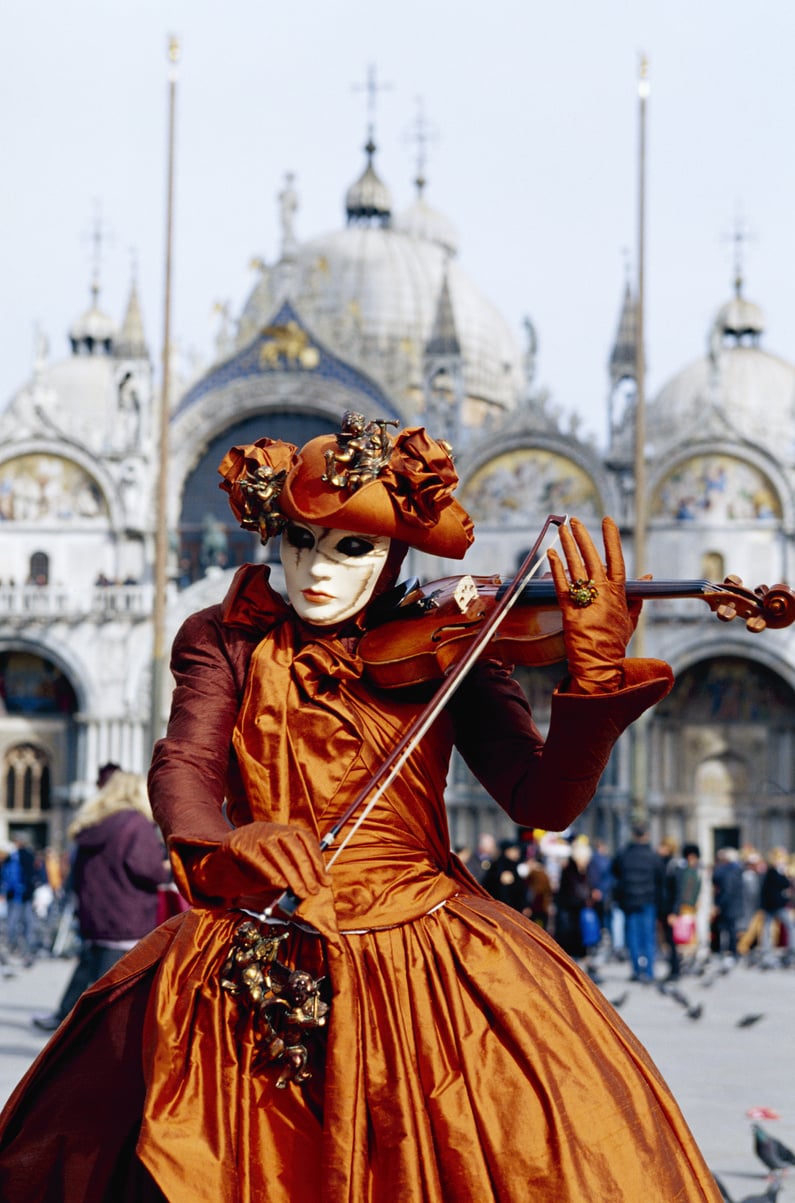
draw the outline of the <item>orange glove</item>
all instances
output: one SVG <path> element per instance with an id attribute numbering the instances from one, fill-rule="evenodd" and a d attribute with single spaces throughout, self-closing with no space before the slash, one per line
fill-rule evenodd
<path id="1" fill-rule="evenodd" d="M 623 686 L 623 664 L 627 644 L 636 626 L 642 602 L 628 606 L 625 591 L 625 567 L 618 529 L 611 518 L 605 517 L 602 524 L 606 564 L 603 564 L 586 528 L 578 519 L 572 518 L 569 527 L 560 527 L 560 540 L 567 567 L 553 548 L 548 551 L 548 557 L 562 615 L 564 637 L 571 680 L 570 691 L 589 694 L 614 692 Z"/>
<path id="2" fill-rule="evenodd" d="M 230 901 L 243 897 L 265 896 L 288 889 L 301 900 L 316 894 L 324 887 L 331 886 L 317 837 L 304 827 L 258 821 L 233 830 L 218 847 L 203 855 L 192 865 L 189 875 L 192 886 L 203 895 Z"/>

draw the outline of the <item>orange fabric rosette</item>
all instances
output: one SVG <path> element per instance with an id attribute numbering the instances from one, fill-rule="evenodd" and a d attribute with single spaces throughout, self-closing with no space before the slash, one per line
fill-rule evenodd
<path id="1" fill-rule="evenodd" d="M 235 446 L 225 455 L 218 468 L 223 479 L 218 486 L 229 494 L 229 505 L 243 529 L 258 530 L 263 544 L 285 524 L 279 506 L 279 498 L 284 481 L 295 465 L 297 446 L 284 441 L 262 438 L 253 444 Z M 263 500 L 263 493 L 271 492 L 270 504 Z M 255 482 L 259 485 L 259 492 L 254 488 Z"/>

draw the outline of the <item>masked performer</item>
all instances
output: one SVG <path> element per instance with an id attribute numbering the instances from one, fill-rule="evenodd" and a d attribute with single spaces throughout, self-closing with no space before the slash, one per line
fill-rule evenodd
<path id="1" fill-rule="evenodd" d="M 625 658 L 634 620 L 626 608 L 620 538 L 609 518 L 604 523 L 605 563 L 580 522 L 561 532 L 561 554 L 548 553 L 564 625 L 569 677 L 555 692 L 547 741 L 537 731 L 524 696 L 502 664 L 481 657 L 341 852 L 321 849 L 321 838 L 382 764 L 425 704 L 417 690 L 377 688 L 369 681 L 357 652 L 370 608 L 394 584 L 407 547 L 459 559 L 472 541 L 472 523 L 452 494 L 457 481 L 448 448 L 417 427 L 390 437 L 384 424 L 353 417 L 337 437 L 321 436 L 300 449 L 269 438 L 231 451 L 219 467 L 237 518 L 266 538 L 279 531 L 289 605 L 269 587 L 266 566 L 241 567 L 224 602 L 189 618 L 175 640 L 172 663 L 176 686 L 167 734 L 156 746 L 149 780 L 154 811 L 167 839 L 176 880 L 193 909 L 158 928 L 84 996 L 6 1107 L 0 1164 L 0 1193 L 6 1203 L 155 1201 L 174 1203 L 365 1203 L 394 1198 L 404 1203 L 581 1203 L 585 1200 L 717 1201 L 721 1198 L 674 1100 L 644 1051 L 603 996 L 541 928 L 485 894 L 450 851 L 443 787 L 454 745 L 499 804 L 521 826 L 563 830 L 588 805 L 619 733 L 671 687 L 671 671 L 663 662 Z M 301 901 L 288 926 L 274 924 L 285 890 Z"/>

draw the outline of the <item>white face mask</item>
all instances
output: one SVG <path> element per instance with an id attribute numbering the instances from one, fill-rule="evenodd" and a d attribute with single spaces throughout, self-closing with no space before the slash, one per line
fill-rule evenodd
<path id="1" fill-rule="evenodd" d="M 292 606 L 302 619 L 317 625 L 335 625 L 356 615 L 370 599 L 387 557 L 391 542 L 390 537 L 367 535 L 290 520 L 281 535 L 280 556 L 284 569 L 287 592 Z"/>

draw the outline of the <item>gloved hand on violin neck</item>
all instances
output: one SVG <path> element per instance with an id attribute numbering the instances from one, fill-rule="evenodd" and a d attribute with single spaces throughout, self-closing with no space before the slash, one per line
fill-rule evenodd
<path id="1" fill-rule="evenodd" d="M 548 559 L 562 615 L 563 630 L 571 683 L 568 691 L 592 694 L 614 692 L 623 686 L 623 663 L 627 645 L 636 627 L 641 607 L 640 600 L 628 605 L 625 588 L 625 568 L 619 533 L 614 521 L 606 516 L 601 524 L 606 558 L 603 562 L 584 524 L 575 518 L 560 529 L 560 545 L 565 562 L 553 548 L 548 551 Z"/>

